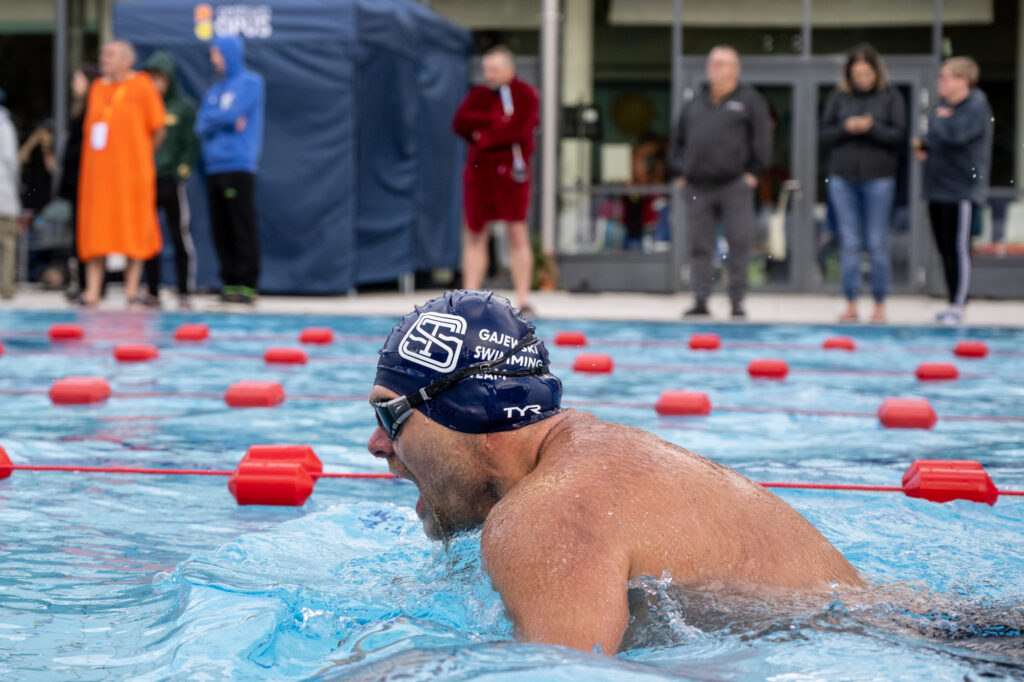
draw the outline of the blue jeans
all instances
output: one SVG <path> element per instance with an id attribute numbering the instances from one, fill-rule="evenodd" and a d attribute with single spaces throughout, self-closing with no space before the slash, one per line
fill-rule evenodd
<path id="1" fill-rule="evenodd" d="M 876 302 L 883 302 L 889 290 L 891 277 L 890 255 L 888 240 L 894 197 L 895 179 L 891 177 L 875 179 L 860 183 L 850 182 L 836 175 L 828 175 L 828 196 L 838 225 L 843 291 L 848 300 L 855 300 L 859 294 L 861 282 L 860 254 L 866 245 L 871 265 L 871 291 Z"/>

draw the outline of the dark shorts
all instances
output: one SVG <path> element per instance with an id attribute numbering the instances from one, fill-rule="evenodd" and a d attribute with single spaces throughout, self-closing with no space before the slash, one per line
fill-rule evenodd
<path id="1" fill-rule="evenodd" d="M 488 222 L 497 220 L 515 222 L 526 220 L 530 194 L 530 172 L 527 168 L 527 181 L 517 182 L 511 178 L 511 166 L 502 164 L 492 168 L 478 168 L 465 170 L 463 174 L 464 187 L 463 200 L 464 212 L 468 229 L 474 232 L 482 231 Z"/>

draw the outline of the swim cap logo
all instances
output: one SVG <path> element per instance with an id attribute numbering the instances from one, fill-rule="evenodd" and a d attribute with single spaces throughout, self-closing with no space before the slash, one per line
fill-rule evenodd
<path id="1" fill-rule="evenodd" d="M 427 312 L 421 314 L 414 324 L 406 333 L 399 346 L 398 352 L 401 357 L 414 363 L 445 373 L 451 372 L 457 365 L 467 327 L 467 321 L 461 316 L 443 313 Z"/>

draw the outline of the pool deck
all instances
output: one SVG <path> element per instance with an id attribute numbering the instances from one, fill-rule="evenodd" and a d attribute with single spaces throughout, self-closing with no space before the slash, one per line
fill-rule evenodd
<path id="1" fill-rule="evenodd" d="M 640 294 L 618 293 L 584 294 L 556 291 L 533 293 L 531 302 L 542 318 L 565 320 L 613 320 L 680 321 L 681 312 L 693 302 L 690 294 Z M 400 316 L 412 310 L 413 306 L 441 293 L 440 289 L 422 289 L 410 294 L 373 292 L 349 296 L 262 296 L 251 312 L 269 314 L 352 315 L 356 316 L 377 315 Z M 827 295 L 773 294 L 751 294 L 746 302 L 749 323 L 835 324 L 844 302 L 838 297 Z M 975 300 L 968 305 L 964 326 L 989 327 L 1024 327 L 1024 300 Z M 920 296 L 892 296 L 887 303 L 890 325 L 934 326 L 934 316 L 946 307 L 942 299 Z M 0 309 L 59 311 L 74 310 L 61 293 L 26 287 L 22 287 L 13 300 L 0 300 Z M 194 311 L 199 312 L 240 312 L 237 306 L 221 306 L 213 295 L 200 295 L 193 298 Z M 710 302 L 712 316 L 703 320 L 716 323 L 730 322 L 728 300 L 722 295 L 716 295 Z M 124 311 L 124 297 L 120 286 L 112 285 L 99 311 Z M 163 298 L 165 312 L 177 311 L 176 297 L 165 291 Z M 871 301 L 863 297 L 860 309 L 864 321 L 870 313 Z M 510 296 L 510 291 L 499 291 Z"/>

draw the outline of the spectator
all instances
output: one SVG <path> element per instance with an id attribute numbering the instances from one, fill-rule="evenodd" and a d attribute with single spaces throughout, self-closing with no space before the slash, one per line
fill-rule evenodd
<path id="1" fill-rule="evenodd" d="M 214 39 L 210 52 L 211 63 L 221 77 L 205 94 L 198 112 L 195 131 L 201 142 L 207 178 L 211 229 L 220 264 L 222 284 L 221 301 L 251 305 L 255 302 L 260 270 L 260 251 L 254 204 L 254 183 L 261 151 L 264 122 L 264 82 L 261 76 L 245 68 L 243 43 L 236 37 L 219 37 Z"/>
<path id="2" fill-rule="evenodd" d="M 58 187 L 58 197 L 68 201 L 72 207 L 72 226 L 76 225 L 75 214 L 78 198 L 78 189 L 83 141 L 83 127 L 89 92 L 93 82 L 100 76 L 97 66 L 91 63 L 83 63 L 74 72 L 71 79 L 71 87 L 72 101 Z M 69 267 L 69 284 L 66 295 L 71 299 L 78 299 L 85 287 L 85 268 L 77 258 L 77 248 L 75 248 Z M 71 229 L 73 235 L 77 244 L 77 230 Z"/>
<path id="3" fill-rule="evenodd" d="M 4 107 L 5 93 L 0 88 L 0 297 L 7 299 L 13 298 L 15 291 L 15 283 L 17 220 L 22 209 L 19 194 L 19 159 L 17 135 L 8 110 Z"/>
<path id="4" fill-rule="evenodd" d="M 78 258 L 86 264 L 86 289 L 82 297 L 83 306 L 98 306 L 107 255 L 119 253 L 126 257 L 125 294 L 130 306 L 135 305 L 144 262 L 160 251 L 162 241 L 156 211 L 154 150 L 163 140 L 165 113 L 163 103 L 149 76 L 132 71 L 135 55 L 133 47 L 127 42 L 116 40 L 103 45 L 100 58 L 101 77 L 90 89 L 83 130 L 86 140 L 82 153 L 78 205 Z"/>
<path id="5" fill-rule="evenodd" d="M 58 166 L 54 144 L 54 130 L 52 120 L 47 119 L 40 122 L 17 151 L 21 167 L 22 193 L 21 200 L 23 207 L 38 213 L 50 200 L 52 193 L 51 187 L 53 174 Z"/>
<path id="6" fill-rule="evenodd" d="M 467 236 L 462 258 L 463 282 L 466 289 L 479 289 L 488 266 L 488 241 L 487 224 L 492 221 L 506 221 L 510 248 L 510 268 L 519 307 L 527 317 L 535 314 L 528 301 L 532 281 L 533 255 L 526 219 L 530 193 L 530 161 L 533 149 L 533 134 L 538 121 L 538 96 L 533 88 L 516 77 L 514 54 L 504 46 L 496 46 L 484 53 L 482 64 L 486 86 L 477 86 L 470 91 L 456 113 L 453 127 L 470 145 L 464 172 L 464 207 Z"/>
<path id="7" fill-rule="evenodd" d="M 993 135 L 992 113 L 986 96 L 977 86 L 979 75 L 978 63 L 968 57 L 954 57 L 943 61 L 937 85 L 939 103 L 930 115 L 926 140 L 916 145 L 915 157 L 924 162 L 924 192 L 929 204 L 930 221 L 943 265 L 950 307 L 937 315 L 936 321 L 945 324 L 960 324 L 969 292 L 971 272 L 970 245 L 972 226 L 987 199 Z"/>
<path id="8" fill-rule="evenodd" d="M 166 138 L 156 153 L 157 195 L 157 208 L 163 210 L 167 226 L 174 242 L 179 308 L 185 310 L 191 309 L 189 295 L 195 284 L 195 250 L 190 231 L 190 211 L 185 185 L 194 168 L 198 150 L 194 131 L 196 108 L 195 102 L 178 88 L 173 59 L 168 51 L 157 51 L 146 63 L 145 68 L 149 73 L 158 92 L 163 96 L 166 113 L 165 125 L 167 132 Z M 149 292 L 140 299 L 146 305 L 159 307 L 159 288 L 161 281 L 161 255 L 146 261 L 145 272 Z"/>
<path id="9" fill-rule="evenodd" d="M 622 221 L 626 231 L 626 237 L 624 245 L 625 250 L 654 250 L 653 238 L 659 238 L 659 242 L 666 243 L 670 235 L 654 233 L 662 224 L 661 219 L 663 210 L 667 205 L 667 199 L 664 195 L 641 194 L 629 194 L 621 197 L 622 209 Z M 631 155 L 631 170 L 630 185 L 658 185 L 665 183 L 665 142 L 654 133 L 644 133 L 633 147 Z"/>
<path id="10" fill-rule="evenodd" d="M 767 104 L 761 95 L 751 87 L 738 83 L 741 70 L 738 52 L 730 46 L 720 45 L 710 51 L 707 62 L 708 86 L 685 106 L 679 117 L 671 159 L 678 189 L 686 189 L 686 218 L 690 233 L 691 251 L 691 272 L 695 301 L 684 316 L 705 316 L 709 314 L 707 304 L 712 288 L 712 261 L 718 222 L 724 221 L 729 251 L 728 259 L 729 289 L 733 317 L 745 317 L 743 302 L 747 288 L 748 266 L 755 228 L 754 193 L 759 177 L 771 161 L 771 128 Z"/>
<path id="11" fill-rule="evenodd" d="M 828 195 L 838 226 L 843 290 L 848 303 L 838 321 L 855 323 L 858 319 L 857 302 L 861 284 L 861 252 L 866 244 L 871 264 L 871 289 L 875 304 L 870 320 L 874 323 L 886 323 L 885 300 L 890 287 L 891 271 L 888 237 L 892 213 L 899 151 L 905 143 L 906 127 L 905 105 L 901 94 L 889 86 L 884 63 L 874 48 L 865 42 L 848 52 L 842 78 L 837 89 L 831 93 L 826 103 L 820 128 L 820 143 L 832 149 L 829 162 Z"/>

